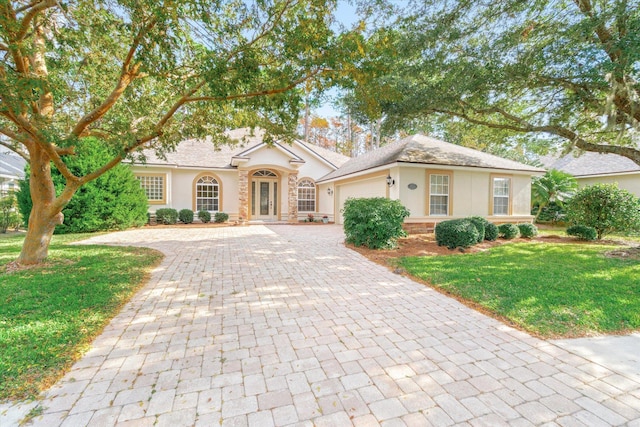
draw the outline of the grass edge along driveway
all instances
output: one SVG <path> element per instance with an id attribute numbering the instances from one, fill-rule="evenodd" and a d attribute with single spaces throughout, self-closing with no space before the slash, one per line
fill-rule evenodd
<path id="1" fill-rule="evenodd" d="M 515 243 L 494 247 L 484 252 L 472 254 L 401 258 L 399 264 L 411 275 L 446 293 L 478 305 L 487 311 L 534 335 L 544 338 L 575 337 L 602 334 L 616 334 L 640 329 L 640 261 L 631 259 L 618 259 L 605 256 L 607 252 L 621 247 L 589 244 Z"/>
<path id="2" fill-rule="evenodd" d="M 147 280 L 151 270 L 160 263 L 162 256 L 160 252 L 145 248 L 80 245 L 68 244 L 90 236 L 86 235 L 55 235 L 53 239 L 47 262 L 42 266 L 6 273 L 6 265 L 17 258 L 24 236 L 0 236 L 0 342 L 0 400 L 34 398 L 39 392 L 54 384 L 89 347 L 92 341 L 123 306 Z"/>

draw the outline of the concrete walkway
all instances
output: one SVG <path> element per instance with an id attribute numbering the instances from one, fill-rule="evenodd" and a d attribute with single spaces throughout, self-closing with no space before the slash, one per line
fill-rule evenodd
<path id="1" fill-rule="evenodd" d="M 92 237 L 91 243 L 147 246 L 162 250 L 167 256 L 150 281 L 97 338 L 91 350 L 41 400 L 42 413 L 29 424 L 40 426 L 277 426 L 298 425 L 302 426 L 549 425 L 640 425 L 640 380 L 634 376 L 618 373 L 550 342 L 538 340 L 474 311 L 426 287 L 401 277 L 343 247 L 341 229 L 336 226 L 289 226 L 281 225 L 219 228 L 145 229 Z"/>

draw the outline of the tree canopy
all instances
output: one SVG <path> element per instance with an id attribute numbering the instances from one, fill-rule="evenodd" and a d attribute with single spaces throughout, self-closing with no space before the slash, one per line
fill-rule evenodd
<path id="1" fill-rule="evenodd" d="M 306 81 L 316 88 L 348 72 L 353 55 L 357 55 L 360 37 L 356 32 L 336 34 L 333 29 L 335 0 L 100 0 L 96 1 L 24 0 L 0 1 L 0 145 L 8 147 L 28 159 L 31 167 L 31 194 L 34 204 L 28 233 L 19 262 L 38 262 L 44 257 L 53 228 L 62 221 L 60 212 L 80 186 L 104 173 L 141 148 L 152 147 L 161 152 L 169 150 L 184 138 L 211 135 L 215 143 L 227 142 L 223 131 L 237 126 L 262 127 L 267 131 L 267 139 L 294 129 L 303 94 L 297 87 Z M 78 177 L 65 165 L 64 156 L 73 156 L 77 142 L 86 137 L 98 138 L 117 154 L 96 169 Z M 51 163 L 65 179 L 65 189 L 57 196 L 51 181 Z"/>
<path id="2" fill-rule="evenodd" d="M 558 146 L 625 156 L 640 164 L 639 136 L 640 121 L 640 3 L 636 0 L 538 0 L 527 2 L 516 0 L 499 0 L 488 2 L 416 0 L 409 4 L 400 20 L 377 34 L 376 39 L 386 39 L 389 47 L 375 53 L 385 56 L 386 70 L 371 83 L 358 87 L 355 94 L 367 104 L 374 103 L 384 117 L 386 128 L 398 129 L 430 115 L 460 118 L 470 123 L 487 126 L 495 130 L 535 134 L 548 147 Z M 368 111 L 376 110 L 368 105 Z"/>

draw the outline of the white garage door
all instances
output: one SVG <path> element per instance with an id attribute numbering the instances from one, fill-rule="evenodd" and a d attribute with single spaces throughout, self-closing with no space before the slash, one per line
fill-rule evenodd
<path id="1" fill-rule="evenodd" d="M 387 187 L 385 177 L 378 177 L 370 179 L 338 185 L 337 188 L 338 193 L 337 197 L 338 205 L 338 223 L 342 225 L 343 221 L 342 209 L 344 208 L 344 203 L 349 197 L 357 198 L 386 197 L 386 189 Z"/>

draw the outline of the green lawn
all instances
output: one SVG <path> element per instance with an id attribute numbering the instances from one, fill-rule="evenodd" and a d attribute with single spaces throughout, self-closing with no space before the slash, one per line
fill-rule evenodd
<path id="1" fill-rule="evenodd" d="M 640 261 L 606 258 L 603 253 L 616 247 L 598 245 L 515 243 L 494 247 L 487 251 L 473 254 L 401 258 L 400 264 L 409 274 L 424 280 L 445 291 L 476 303 L 528 331 L 543 337 L 570 337 L 601 333 L 613 333 L 640 329 Z"/>
<path id="2" fill-rule="evenodd" d="M 44 266 L 11 273 L 5 273 L 5 265 L 18 257 L 23 236 L 0 236 L 0 400 L 32 397 L 58 379 L 87 348 L 92 340 L 144 282 L 151 268 L 160 262 L 162 255 L 151 249 L 98 246 L 74 246 L 67 243 L 88 236 L 76 235 L 54 236 L 47 262 Z"/>

